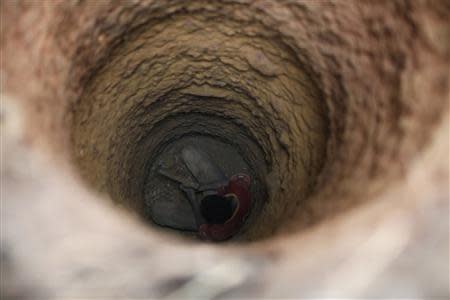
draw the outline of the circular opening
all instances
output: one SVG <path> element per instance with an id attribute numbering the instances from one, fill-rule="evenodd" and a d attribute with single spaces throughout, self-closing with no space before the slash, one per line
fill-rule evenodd
<path id="1" fill-rule="evenodd" d="M 442 162 L 448 162 L 448 17 L 442 1 L 323 1 L 175 0 L 171 1 L 61 1 L 56 5 L 2 1 L 2 53 L 2 101 L 23 104 L 26 125 L 24 136 L 15 122 L 23 117 L 1 112 L 5 163 L 2 169 L 5 181 L 5 234 L 2 239 L 1 259 L 6 258 L 6 293 L 27 297 L 57 295 L 147 297 L 171 297 L 175 295 L 211 294 L 210 298 L 287 296 L 300 290 L 306 295 L 354 293 L 358 297 L 387 289 L 395 295 L 411 287 L 419 294 L 439 294 L 447 282 L 422 280 L 432 274 L 447 278 L 441 262 L 449 251 L 440 245 L 449 243 L 444 206 L 448 208 L 448 171 Z M 154 229 L 159 228 L 193 237 L 198 229 L 190 202 L 193 194 L 200 204 L 207 192 L 224 197 L 228 184 L 236 173 L 250 176 L 251 204 L 248 215 L 230 241 L 261 241 L 255 245 L 241 244 L 224 248 L 213 245 L 183 245 L 184 239 L 158 237 Z M 209 235 L 231 211 L 206 204 L 200 217 L 209 219 L 200 233 Z M 72 178 L 70 162 L 74 162 L 82 178 L 103 195 L 88 193 Z M 210 176 L 201 177 L 191 163 L 199 155 L 183 155 L 190 147 L 207 154 L 199 161 Z M 132 213 L 112 210 L 101 200 L 112 200 Z M 217 286 L 212 280 L 221 268 L 227 280 Z M 44 163 L 33 150 L 42 150 L 52 158 Z M 145 220 L 147 227 L 137 225 L 129 216 Z M 338 216 L 351 207 L 364 202 L 364 206 Z M 215 187 L 199 188 L 204 181 Z M 311 227 L 323 220 L 323 226 Z M 424 147 L 431 138 L 431 148 Z"/>
<path id="2" fill-rule="evenodd" d="M 131 18 L 116 26 L 117 31 L 99 30 L 100 40 L 88 40 L 99 47 L 94 51 L 79 48 L 79 54 L 93 64 L 82 78 L 82 92 L 70 108 L 73 157 L 83 177 L 97 190 L 108 194 L 113 201 L 134 212 L 150 224 L 165 227 L 172 231 L 196 231 L 198 227 L 187 194 L 179 187 L 186 182 L 200 186 L 208 180 L 195 178 L 181 154 L 188 144 L 207 154 L 209 163 L 220 169 L 226 181 L 241 172 L 251 177 L 251 208 L 240 229 L 232 238 L 237 241 L 251 241 L 266 238 L 282 231 L 300 230 L 364 201 L 391 183 L 426 140 L 428 131 L 442 104 L 428 105 L 415 96 L 416 91 L 407 83 L 417 81 L 407 42 L 408 28 L 398 24 L 406 35 L 402 41 L 382 30 L 374 39 L 372 32 L 380 28 L 358 15 L 348 23 L 329 23 L 330 15 L 346 15 L 345 5 L 315 8 L 309 4 L 298 10 L 287 9 L 281 2 L 258 6 L 227 2 L 212 3 L 205 7 L 187 3 L 164 3 L 157 7 L 136 7 L 136 19 Z M 161 161 L 169 171 L 170 176 L 160 175 Z M 351 32 L 358 28 L 358 39 L 342 32 Z M 184 178 L 180 181 L 172 178 L 173 173 Z M 73 74 L 80 70 L 74 63 Z M 194 188 L 196 194 L 203 192 Z"/>
<path id="3" fill-rule="evenodd" d="M 237 207 L 236 197 L 229 196 L 225 197 L 216 195 L 209 195 L 202 199 L 201 204 L 201 210 L 202 214 L 208 223 L 215 224 L 222 224 L 231 218 Z"/>
<path id="4" fill-rule="evenodd" d="M 196 160 L 196 165 L 211 165 L 223 174 L 222 181 L 229 181 L 232 176 L 241 173 L 250 176 L 251 205 L 248 212 L 242 212 L 242 224 L 236 239 L 255 239 L 270 235 L 288 216 L 298 203 L 310 195 L 326 157 L 325 153 L 328 136 L 328 118 L 322 92 L 315 77 L 310 74 L 311 67 L 301 61 L 289 42 L 282 40 L 279 33 L 254 19 L 245 26 L 233 16 L 217 10 L 196 16 L 180 12 L 167 19 L 149 23 L 128 34 L 127 42 L 116 47 L 105 64 L 99 69 L 88 83 L 75 109 L 72 135 L 77 163 L 85 176 L 98 190 L 107 192 L 114 201 L 136 212 L 145 220 L 171 229 L 196 231 L 197 225 L 187 194 L 179 186 L 188 184 L 203 185 L 214 180 L 192 174 L 192 168 L 182 154 L 188 145 L 205 154 Z M 213 17 L 218 15 L 224 22 L 219 22 Z M 197 186 L 193 192 L 201 193 Z M 270 224 L 270 229 L 265 228 L 265 224 Z M 228 211 L 219 214 L 229 215 Z"/>

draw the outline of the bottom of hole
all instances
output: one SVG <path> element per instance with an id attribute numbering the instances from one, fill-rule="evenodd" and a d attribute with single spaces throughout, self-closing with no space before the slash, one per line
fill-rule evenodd
<path id="1" fill-rule="evenodd" d="M 236 148 L 231 145 L 212 137 L 204 136 L 185 136 L 165 146 L 163 150 L 155 158 L 151 165 L 146 182 L 144 192 L 146 216 L 156 224 L 181 231 L 189 231 L 196 232 L 199 228 L 199 223 L 188 194 L 188 189 L 195 190 L 201 216 L 208 224 L 222 224 L 233 217 L 239 206 L 239 200 L 232 194 L 219 196 L 215 194 L 215 188 L 225 185 L 234 174 L 251 174 L 250 167 Z M 248 202 L 252 201 L 249 196 Z"/>

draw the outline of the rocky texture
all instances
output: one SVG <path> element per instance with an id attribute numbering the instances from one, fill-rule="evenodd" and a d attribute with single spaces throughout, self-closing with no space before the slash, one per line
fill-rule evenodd
<path id="1" fill-rule="evenodd" d="M 133 297 L 182 296 L 205 293 L 217 295 L 227 291 L 230 296 L 303 297 L 448 297 L 448 118 L 449 8 L 445 1 L 323 1 L 206 1 L 86 2 L 37 3 L 2 1 L 2 92 L 11 96 L 25 122 L 23 134 L 12 130 L 3 154 L 9 155 L 2 169 L 5 187 L 2 221 L 7 225 L 2 238 L 2 259 L 7 261 L 5 288 L 8 295 L 68 297 L 123 296 Z M 132 214 L 109 207 L 106 197 L 139 213 L 148 150 L 164 143 L 165 138 L 193 127 L 182 126 L 193 112 L 211 117 L 212 135 L 220 136 L 242 148 L 259 177 L 267 186 L 269 197 L 247 233 L 247 240 L 267 239 L 256 243 L 220 247 L 192 245 L 161 235 L 137 222 Z M 166 118 L 186 116 L 173 131 L 152 130 Z M 26 174 L 18 161 L 36 161 L 37 151 L 50 158 L 44 163 L 34 162 Z M 91 191 L 81 182 L 87 182 L 103 195 Z M 225 265 L 230 263 L 235 271 L 226 271 Z M 211 285 L 211 277 L 221 283 Z"/>
<path id="2" fill-rule="evenodd" d="M 159 9 L 142 7 L 148 20 L 127 34 L 127 40 L 109 52 L 108 60 L 93 75 L 80 99 L 73 106 L 74 114 L 73 135 L 75 156 L 85 176 L 98 189 L 108 191 L 117 202 L 132 203 L 135 209 L 141 210 L 143 185 L 149 164 L 154 158 L 154 152 L 168 142 L 188 134 L 210 135 L 234 145 L 250 163 L 256 179 L 265 182 L 269 176 L 270 185 L 267 203 L 257 219 L 249 236 L 261 237 L 263 224 L 279 224 L 285 214 L 310 193 L 325 156 L 325 142 L 327 138 L 327 121 L 324 102 L 316 83 L 304 72 L 311 67 L 300 63 L 298 53 L 282 40 L 283 35 L 261 21 L 264 15 L 256 9 L 242 10 L 240 4 L 198 6 L 181 4 L 159 5 Z M 161 123 L 177 118 L 167 129 Z M 204 115 L 205 121 L 198 120 L 197 115 Z M 104 35 L 112 35 L 107 30 Z"/>

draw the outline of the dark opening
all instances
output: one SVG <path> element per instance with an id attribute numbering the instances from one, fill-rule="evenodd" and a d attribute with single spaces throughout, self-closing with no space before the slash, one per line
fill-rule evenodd
<path id="1" fill-rule="evenodd" d="M 206 221 L 211 224 L 223 224 L 232 216 L 234 211 L 236 207 L 236 200 L 232 197 L 224 197 L 217 195 L 209 195 L 202 199 L 201 206 L 201 212 Z"/>

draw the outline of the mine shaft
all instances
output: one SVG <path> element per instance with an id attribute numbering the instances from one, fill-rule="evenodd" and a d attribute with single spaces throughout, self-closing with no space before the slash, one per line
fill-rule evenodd
<path id="1" fill-rule="evenodd" d="M 448 292 L 448 148 L 450 7 L 446 1 L 269 1 L 250 0 L 66 1 L 25 1 L 6 0 L 1 2 L 2 226 L 2 299 L 125 298 L 215 299 L 232 298 L 447 298 Z"/>

